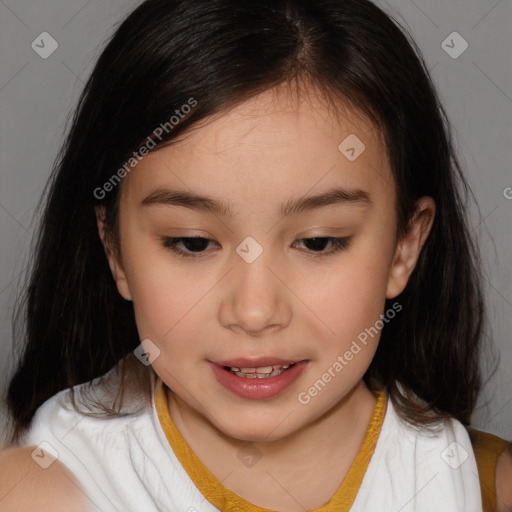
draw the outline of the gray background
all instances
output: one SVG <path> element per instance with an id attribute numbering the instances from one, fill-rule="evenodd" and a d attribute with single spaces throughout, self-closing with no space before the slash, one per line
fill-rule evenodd
<path id="1" fill-rule="evenodd" d="M 498 371 L 487 383 L 474 418 L 474 426 L 512 440 L 512 346 L 510 333 L 512 329 L 512 174 L 510 168 L 512 140 L 511 118 L 512 110 L 512 0 L 391 0 L 377 3 L 409 29 L 423 53 L 453 125 L 461 157 L 480 209 L 472 208 L 471 225 L 481 245 L 486 274 L 485 283 L 493 338 L 501 355 Z M 140 1 L 130 0 L 0 0 L 0 128 L 1 132 L 0 247 L 1 262 L 0 271 L 0 391 L 4 391 L 11 371 L 12 349 L 11 319 L 16 289 L 29 257 L 30 243 L 37 217 L 36 205 L 64 136 L 66 121 L 101 49 L 115 26 Z M 46 59 L 41 58 L 30 45 L 43 32 L 48 32 L 58 43 L 58 49 Z M 456 30 L 468 43 L 468 49 L 457 58 L 452 58 L 442 46 L 452 46 L 451 52 L 460 52 L 462 41 L 449 37 Z M 0 426 L 4 416 L 0 408 Z"/>

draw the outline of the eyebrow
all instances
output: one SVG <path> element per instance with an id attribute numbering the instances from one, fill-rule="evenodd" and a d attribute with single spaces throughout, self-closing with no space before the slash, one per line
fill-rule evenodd
<path id="1" fill-rule="evenodd" d="M 282 204 L 279 212 L 282 217 L 306 212 L 323 207 L 327 206 L 343 204 L 357 204 L 365 206 L 370 206 L 373 204 L 368 193 L 359 189 L 347 189 L 336 187 L 316 195 L 308 196 L 304 196 L 297 199 L 291 199 Z M 208 196 L 201 196 L 191 192 L 166 189 L 161 188 L 154 191 L 141 201 L 142 206 L 161 205 L 180 206 L 203 212 L 226 216 L 233 216 L 230 205 Z"/>

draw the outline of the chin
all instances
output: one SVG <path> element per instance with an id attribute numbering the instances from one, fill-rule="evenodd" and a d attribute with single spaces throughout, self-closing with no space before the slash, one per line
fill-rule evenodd
<path id="1" fill-rule="evenodd" d="M 251 443 L 266 443 L 280 440 L 294 432 L 288 428 L 284 432 L 282 428 L 276 428 L 282 421 L 282 419 L 276 418 L 272 418 L 267 421 L 261 421 L 261 415 L 260 418 L 251 419 L 249 418 L 241 420 L 239 417 L 234 419 L 229 425 L 225 422 L 226 418 L 223 418 L 224 421 L 220 423 L 215 422 L 215 427 L 225 435 L 235 440 Z"/>

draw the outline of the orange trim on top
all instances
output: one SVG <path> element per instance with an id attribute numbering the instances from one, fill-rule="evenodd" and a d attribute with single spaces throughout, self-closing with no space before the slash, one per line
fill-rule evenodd
<path id="1" fill-rule="evenodd" d="M 162 428 L 172 449 L 182 466 L 201 493 L 209 502 L 223 512 L 276 512 L 252 504 L 223 486 L 205 466 L 190 448 L 174 424 L 169 412 L 167 390 L 161 379 L 157 376 L 155 386 L 155 405 Z M 345 478 L 335 494 L 329 502 L 311 512 L 349 512 L 356 497 L 374 451 L 384 419 L 387 407 L 387 395 L 383 390 L 377 393 L 377 402 L 367 431 L 361 447 Z"/>

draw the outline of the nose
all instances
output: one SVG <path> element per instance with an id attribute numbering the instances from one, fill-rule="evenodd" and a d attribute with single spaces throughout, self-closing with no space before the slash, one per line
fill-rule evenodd
<path id="1" fill-rule="evenodd" d="M 260 256 L 253 262 L 249 263 L 236 255 L 235 266 L 227 275 L 219 311 L 220 322 L 224 327 L 234 330 L 238 330 L 253 336 L 263 335 L 286 327 L 290 323 L 292 312 L 291 295 L 286 285 L 286 276 L 275 263 L 272 263 L 269 252 L 264 250 Z"/>

